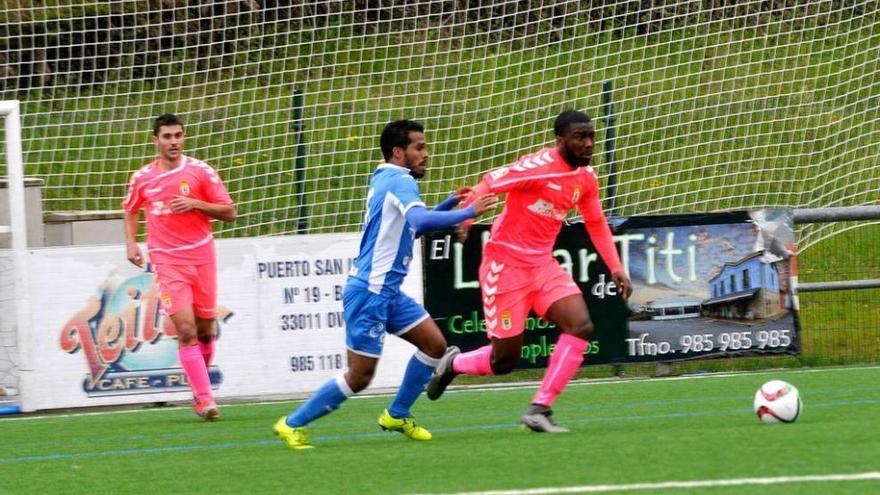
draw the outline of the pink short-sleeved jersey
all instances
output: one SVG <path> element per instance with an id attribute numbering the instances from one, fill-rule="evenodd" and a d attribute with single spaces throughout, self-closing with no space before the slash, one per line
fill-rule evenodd
<path id="1" fill-rule="evenodd" d="M 491 229 L 491 238 L 484 248 L 486 256 L 504 263 L 520 266 L 542 266 L 552 259 L 552 249 L 563 222 L 572 208 L 577 206 L 584 219 L 586 228 L 601 257 L 612 273 L 622 268 L 607 221 L 601 208 L 598 181 L 592 167 L 571 167 L 559 154 L 555 148 L 546 148 L 534 153 L 526 155 L 514 164 L 487 173 L 484 177 L 484 182 L 494 194 L 507 193 L 505 208 Z"/>
<path id="2" fill-rule="evenodd" d="M 211 263 L 216 259 L 210 217 L 197 210 L 175 214 L 168 209 L 167 204 L 176 196 L 181 195 L 216 204 L 234 204 L 216 171 L 209 165 L 192 157 L 182 156 L 179 167 L 164 172 L 157 160 L 143 167 L 132 175 L 127 196 L 123 201 L 123 209 L 133 213 L 144 207 L 147 223 L 147 245 L 151 262 L 158 264 L 193 265 Z"/>

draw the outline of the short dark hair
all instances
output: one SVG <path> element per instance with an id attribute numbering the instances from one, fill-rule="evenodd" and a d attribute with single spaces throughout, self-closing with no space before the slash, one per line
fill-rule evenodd
<path id="1" fill-rule="evenodd" d="M 175 115 L 170 113 L 165 114 L 161 115 L 154 121 L 153 128 L 153 135 L 158 136 L 161 127 L 166 126 L 170 126 L 179 125 L 183 128 L 183 123 L 180 118 Z"/>
<path id="2" fill-rule="evenodd" d="M 392 121 L 386 125 L 383 130 L 380 137 L 380 147 L 384 158 L 387 162 L 393 156 L 393 147 L 400 147 L 406 149 L 410 143 L 409 132 L 424 132 L 424 128 L 420 123 L 410 120 L 404 120 Z"/>
<path id="3" fill-rule="evenodd" d="M 559 114 L 555 120 L 554 131 L 556 136 L 560 136 L 565 134 L 570 126 L 575 123 L 588 123 L 592 122 L 589 116 L 580 111 L 574 110 L 566 110 Z"/>

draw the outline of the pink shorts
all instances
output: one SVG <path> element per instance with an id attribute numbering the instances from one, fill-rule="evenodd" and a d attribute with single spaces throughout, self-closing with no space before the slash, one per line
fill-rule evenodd
<path id="1" fill-rule="evenodd" d="M 506 338 L 521 335 L 530 310 L 534 310 L 542 319 L 553 303 L 567 296 L 582 293 L 569 273 L 556 262 L 543 267 L 529 267 L 509 266 L 484 257 L 480 266 L 479 277 L 482 294 L 486 330 L 489 337 Z"/>
<path id="2" fill-rule="evenodd" d="M 155 265 L 158 289 L 162 306 L 166 314 L 173 315 L 185 308 L 192 306 L 195 316 L 204 319 L 210 319 L 216 316 L 217 283 L 216 278 L 216 263 L 196 265 L 183 265 L 161 264 Z"/>

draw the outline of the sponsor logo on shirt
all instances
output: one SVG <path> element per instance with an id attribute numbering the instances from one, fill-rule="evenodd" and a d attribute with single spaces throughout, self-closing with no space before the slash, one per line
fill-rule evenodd
<path id="1" fill-rule="evenodd" d="M 562 186 L 558 184 L 550 182 L 551 183 L 547 183 L 547 187 L 548 187 L 557 191 L 562 191 Z"/>
<path id="2" fill-rule="evenodd" d="M 152 208 L 150 212 L 153 215 L 162 215 L 171 213 L 170 209 L 165 206 L 164 201 L 159 201 L 154 201 L 150 204 L 152 204 Z"/>
<path id="3" fill-rule="evenodd" d="M 527 208 L 534 213 L 539 215 L 561 221 L 566 219 L 567 211 L 565 211 L 554 208 L 553 204 L 543 199 L 539 199 Z"/>

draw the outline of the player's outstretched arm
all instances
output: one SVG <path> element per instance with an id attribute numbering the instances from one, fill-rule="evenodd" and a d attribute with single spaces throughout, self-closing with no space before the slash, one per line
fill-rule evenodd
<path id="1" fill-rule="evenodd" d="M 479 199 L 491 193 L 491 189 L 485 178 L 481 182 L 472 188 L 463 188 L 468 190 L 462 201 L 462 207 L 464 208 L 470 205 Z M 473 219 L 469 219 L 458 224 L 455 229 L 458 242 L 464 243 L 466 240 L 470 229 L 473 224 Z"/>
<path id="2" fill-rule="evenodd" d="M 632 292 L 632 284 L 624 269 L 617 252 L 611 231 L 596 193 L 579 202 L 578 207 L 584 220 L 586 229 L 593 243 L 612 275 L 612 279 L 618 287 L 624 300 L 628 300 Z"/>
<path id="3" fill-rule="evenodd" d="M 233 222 L 237 217 L 237 212 L 233 204 L 222 204 L 212 203 L 189 197 L 178 195 L 168 203 L 168 208 L 174 213 L 182 213 L 194 210 L 200 211 L 210 217 L 216 219 L 226 222 Z"/>
<path id="4" fill-rule="evenodd" d="M 440 203 L 434 207 L 434 211 L 446 211 L 450 210 L 461 202 L 465 200 L 471 192 L 471 188 L 467 187 L 461 187 Z"/>
<path id="5" fill-rule="evenodd" d="M 496 196 L 492 195 L 488 195 L 480 198 L 468 207 L 451 211 L 431 211 L 421 207 L 413 207 L 408 210 L 406 214 L 406 218 L 409 223 L 416 231 L 418 235 L 430 231 L 446 228 L 460 223 L 466 220 L 474 218 L 490 210 L 497 204 L 498 200 Z"/>

